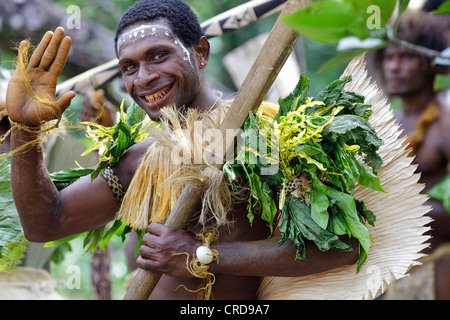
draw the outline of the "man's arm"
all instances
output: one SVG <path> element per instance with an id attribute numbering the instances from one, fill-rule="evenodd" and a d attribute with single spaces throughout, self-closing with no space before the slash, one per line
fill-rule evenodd
<path id="1" fill-rule="evenodd" d="M 358 245 L 356 239 L 352 240 L 353 251 L 349 252 L 341 252 L 334 250 L 329 250 L 325 252 L 320 251 L 312 242 L 306 240 L 306 245 L 307 259 L 295 259 L 296 251 L 292 241 L 288 240 L 283 245 L 277 246 L 281 236 L 275 236 L 269 239 L 251 242 L 226 243 L 224 244 L 212 245 L 211 248 L 218 250 L 220 258 L 220 263 L 213 262 L 210 266 L 210 271 L 215 274 L 225 273 L 246 276 L 267 276 L 298 277 L 322 272 L 346 265 L 356 264 L 358 257 Z"/>
<path id="2" fill-rule="evenodd" d="M 55 119 L 57 112 L 45 104 L 41 103 L 30 97 L 23 82 L 26 76 L 34 93 L 38 96 L 49 100 L 63 112 L 69 105 L 74 93 L 66 93 L 59 99 L 54 98 L 57 80 L 65 64 L 71 44 L 70 38 L 64 36 L 63 28 L 58 28 L 53 32 L 46 32 L 30 59 L 28 65 L 18 62 L 18 69 L 9 82 L 6 103 L 10 119 L 18 124 L 11 137 L 12 149 L 18 151 L 11 157 L 11 182 L 14 200 L 19 214 L 26 237 L 30 240 L 36 242 L 43 242 L 57 239 L 98 227 L 113 219 L 115 213 L 118 209 L 118 205 L 105 180 L 100 177 L 91 182 L 89 177 L 83 178 L 60 192 L 55 188 L 46 169 L 41 148 L 38 144 L 29 143 L 37 140 L 37 134 L 28 128 L 38 128 L 42 123 Z M 27 46 L 26 42 L 21 42 L 19 54 L 25 50 Z M 24 145 L 28 146 L 23 150 L 17 150 Z M 126 172 L 126 168 L 122 165 L 122 172 Z M 127 175 L 122 173 L 123 178 Z"/>
<path id="3" fill-rule="evenodd" d="M 297 277 L 322 272 L 342 266 L 356 263 L 358 258 L 358 244 L 355 238 L 351 241 L 353 252 L 341 252 L 334 250 L 322 252 L 313 243 L 306 241 L 307 260 L 295 259 L 296 249 L 291 241 L 287 241 L 281 246 L 277 246 L 281 236 L 275 236 L 271 238 L 255 241 L 221 242 L 211 245 L 211 249 L 217 249 L 219 256 L 219 263 L 211 262 L 209 271 L 215 274 L 228 274 L 244 276 L 293 276 Z M 171 229 L 159 224 L 149 224 L 148 232 L 144 237 L 137 264 L 141 268 L 165 274 L 174 278 L 187 279 L 193 277 L 186 268 L 186 255 L 173 255 L 173 253 L 187 252 L 192 257 L 198 246 L 203 245 L 189 232 Z"/>
<path id="4" fill-rule="evenodd" d="M 11 159 L 11 183 L 14 200 L 27 239 L 34 242 L 43 242 L 55 240 L 101 226 L 113 218 L 118 206 L 104 179 L 100 177 L 91 182 L 88 176 L 81 179 L 59 192 L 54 185 L 48 174 L 42 152 L 40 147 L 32 147 L 28 151 L 15 153 Z M 16 131 L 12 137 L 12 147 L 16 148 L 24 142 L 34 138 L 28 132 Z"/>

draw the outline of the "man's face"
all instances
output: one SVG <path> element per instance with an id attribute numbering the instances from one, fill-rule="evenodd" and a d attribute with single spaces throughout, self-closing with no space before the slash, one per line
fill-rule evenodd
<path id="1" fill-rule="evenodd" d="M 185 106 L 189 106 L 198 94 L 200 86 L 199 72 L 195 60 L 195 51 L 186 47 L 173 33 L 165 20 L 160 19 L 152 22 L 140 22 L 127 27 L 121 34 L 118 40 L 119 65 L 128 92 L 133 99 L 149 116 L 153 120 L 159 120 L 161 108 L 174 105 L 179 108 Z"/>
<path id="2" fill-rule="evenodd" d="M 391 95 L 406 96 L 417 93 L 425 86 L 426 82 L 430 80 L 429 75 L 429 68 L 424 63 L 424 59 L 417 55 L 410 52 L 405 49 L 397 47 L 389 47 L 384 50 L 382 61 L 382 69 L 385 86 Z"/>

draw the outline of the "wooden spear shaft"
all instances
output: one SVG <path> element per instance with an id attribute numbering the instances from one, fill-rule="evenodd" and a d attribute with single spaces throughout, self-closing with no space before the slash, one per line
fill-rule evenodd
<path id="1" fill-rule="evenodd" d="M 242 127 L 250 111 L 255 111 L 259 107 L 294 47 L 300 36 L 279 19 L 283 16 L 294 13 L 311 2 L 311 0 L 289 0 L 279 17 L 241 87 L 219 129 L 225 135 L 225 131 L 229 129 L 238 129 Z M 187 229 L 193 217 L 201 209 L 200 186 L 189 184 L 185 188 L 165 223 L 169 227 L 179 229 Z M 123 298 L 127 300 L 147 300 L 160 278 L 161 274 L 142 269 L 139 269 L 131 286 Z M 223 149 L 225 153 L 233 149 L 234 139 L 223 139 L 225 144 Z"/>

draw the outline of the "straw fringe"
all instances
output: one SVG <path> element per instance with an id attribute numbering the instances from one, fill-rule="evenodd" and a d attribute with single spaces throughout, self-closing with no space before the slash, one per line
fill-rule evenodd
<path id="1" fill-rule="evenodd" d="M 136 230 L 141 230 L 147 228 L 149 222 L 156 222 L 163 223 L 174 206 L 185 185 L 192 182 L 203 186 L 202 198 L 203 206 L 199 222 L 204 225 L 213 218 L 218 227 L 229 223 L 226 216 L 231 210 L 233 203 L 232 199 L 233 194 L 222 171 L 206 163 L 203 158 L 203 151 L 206 143 L 205 134 L 209 129 L 217 129 L 225 115 L 230 104 L 226 103 L 208 112 L 203 112 L 192 108 L 180 111 L 173 107 L 169 107 L 162 110 L 162 129 L 153 127 L 149 133 L 153 142 L 142 159 L 132 180 L 117 216 L 119 220 L 126 221 L 129 226 Z"/>
<path id="2" fill-rule="evenodd" d="M 365 202 L 366 206 L 376 214 L 375 227 L 370 227 L 369 231 L 374 241 L 371 246 L 368 258 L 357 275 L 355 265 L 346 266 L 322 273 L 303 277 L 291 278 L 267 277 L 263 279 L 259 292 L 258 299 L 372 299 L 383 293 L 392 282 L 405 276 L 412 266 L 420 265 L 418 259 L 424 256 L 420 252 L 428 246 L 425 242 L 430 238 L 423 234 L 430 229 L 425 226 L 432 220 L 424 215 L 431 209 L 423 205 L 427 197 L 421 194 L 424 185 L 418 184 L 419 174 L 415 173 L 416 168 L 405 146 L 405 138 L 399 138 L 401 133 L 388 103 L 382 99 L 382 94 L 368 76 L 365 67 L 364 56 L 353 59 L 342 76 L 352 75 L 353 81 L 347 84 L 345 89 L 359 93 L 366 97 L 366 102 L 373 105 L 373 114 L 369 120 L 385 144 L 378 151 L 384 162 L 378 173 L 382 185 L 386 193 L 381 193 L 359 186 L 355 192 L 355 197 Z"/>

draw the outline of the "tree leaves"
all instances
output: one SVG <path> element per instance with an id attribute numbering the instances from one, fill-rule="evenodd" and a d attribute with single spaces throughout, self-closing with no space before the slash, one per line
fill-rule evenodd
<path id="1" fill-rule="evenodd" d="M 295 31 L 310 39 L 323 43 L 337 45 L 338 54 L 320 67 L 319 73 L 347 63 L 354 57 L 366 52 L 376 50 L 388 46 L 395 35 L 401 16 L 409 4 L 409 0 L 323 0 L 313 2 L 292 15 L 284 17 L 284 21 Z M 395 16 L 394 27 L 390 27 L 388 21 Z"/>
<path id="2" fill-rule="evenodd" d="M 118 162 L 125 151 L 130 147 L 137 142 L 144 140 L 147 136 L 143 129 L 146 124 L 144 123 L 145 113 L 134 101 L 125 113 L 123 107 L 123 101 L 120 108 L 120 113 L 115 125 L 112 127 L 105 127 L 95 123 L 85 122 L 83 123 L 96 128 L 87 130 L 87 137 L 94 142 L 92 146 L 85 151 L 82 156 L 86 155 L 92 152 L 98 152 L 100 156 L 98 165 L 91 174 L 91 180 L 95 179 L 104 169 L 107 165 L 114 167 Z"/>
<path id="3" fill-rule="evenodd" d="M 347 235 L 355 237 L 359 241 L 361 248 L 366 254 L 360 256 L 358 261 L 357 272 L 363 263 L 368 254 L 370 246 L 371 238 L 368 230 L 364 223 L 360 219 L 356 208 L 356 204 L 354 199 L 351 195 L 340 192 L 330 187 L 328 190 L 330 197 L 334 199 L 337 207 L 340 209 L 345 221 L 345 225 L 340 228 L 346 228 Z"/>
<path id="4" fill-rule="evenodd" d="M 295 31 L 313 40 L 328 44 L 332 44 L 336 43 L 341 39 L 348 36 L 353 35 L 363 39 L 368 37 L 369 33 L 359 26 L 363 24 L 362 18 L 355 14 L 355 7 L 348 1 L 330 0 L 313 2 L 305 8 L 300 10 L 293 15 L 284 17 L 283 20 Z"/>
<path id="5" fill-rule="evenodd" d="M 369 38 L 373 33 L 372 29 L 382 29 L 392 15 L 396 5 L 395 1 L 389 0 L 324 0 L 314 2 L 290 16 L 285 17 L 284 20 L 292 29 L 301 34 L 316 41 L 328 44 L 334 44 L 347 37 L 355 37 L 361 40 Z M 371 16 L 375 19 L 375 24 L 369 24 Z"/>
<path id="6" fill-rule="evenodd" d="M 294 90 L 286 97 L 282 99 L 279 99 L 279 104 L 280 108 L 278 113 L 275 117 L 274 120 L 278 121 L 281 116 L 286 116 L 288 112 L 293 110 L 295 104 L 302 104 L 306 103 L 306 99 L 308 98 L 307 93 L 308 95 L 310 79 L 301 75 L 299 80 Z"/>
<path id="7" fill-rule="evenodd" d="M 269 186 L 267 182 L 262 181 L 257 174 L 253 172 L 249 173 L 247 172 L 246 176 L 250 185 L 251 191 L 252 189 L 251 197 L 249 200 L 249 206 L 248 215 L 250 223 L 252 222 L 254 217 L 253 210 L 260 212 L 261 218 L 269 223 L 269 227 L 272 234 L 273 230 L 273 223 L 277 210 L 277 208 L 273 199 L 273 193 Z M 259 206 L 255 208 L 252 204 L 251 198 L 254 198 L 256 201 L 256 205 Z"/>

